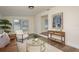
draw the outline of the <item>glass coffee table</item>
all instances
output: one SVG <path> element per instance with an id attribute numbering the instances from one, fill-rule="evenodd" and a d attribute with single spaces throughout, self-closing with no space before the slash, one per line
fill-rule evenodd
<path id="1" fill-rule="evenodd" d="M 41 41 L 41 37 L 40 37 L 35 34 L 33 35 L 29 35 L 29 37 L 28 37 L 26 45 L 27 45 L 26 50 L 29 52 L 44 52 L 46 49 L 45 43 L 42 39 Z"/>

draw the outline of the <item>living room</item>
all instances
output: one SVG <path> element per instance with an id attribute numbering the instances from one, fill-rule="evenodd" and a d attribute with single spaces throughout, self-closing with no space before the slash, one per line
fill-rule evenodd
<path id="1" fill-rule="evenodd" d="M 79 16 L 78 15 L 79 15 L 79 7 L 78 6 L 76 7 L 76 6 L 73 7 L 73 6 L 27 6 L 25 7 L 25 6 L 17 6 L 15 7 L 15 6 L 0 6 L 0 17 L 1 19 L 6 19 L 9 20 L 11 22 L 12 26 L 11 26 L 11 32 L 9 34 L 15 34 L 15 35 L 10 35 L 11 38 L 13 39 L 16 39 L 15 37 L 17 37 L 16 33 L 19 32 L 20 33 L 21 32 L 21 33 L 24 33 L 24 37 L 22 38 L 22 35 L 18 37 L 20 37 L 23 39 L 23 38 L 27 36 L 29 36 L 27 34 L 31 34 L 32 33 L 38 34 L 34 36 L 37 37 L 37 35 L 38 35 L 46 39 L 51 40 L 50 38 L 48 39 L 48 37 L 50 37 L 50 35 L 52 34 L 52 37 L 54 37 L 55 36 L 55 38 L 57 38 L 58 39 L 59 38 L 59 40 L 58 41 L 61 41 L 61 42 L 58 42 L 56 43 L 58 45 L 59 43 L 61 43 L 60 46 L 65 45 L 64 48 L 63 47 L 59 47 L 60 49 L 57 48 L 57 45 L 56 48 L 51 47 L 50 45 L 46 45 L 46 47 L 48 50 L 46 50 L 48 52 L 51 50 L 51 52 L 56 52 L 56 51 L 58 52 L 59 51 L 60 52 L 60 49 L 62 49 L 64 51 L 63 49 L 65 49 L 67 53 L 68 51 L 71 52 L 71 49 L 73 53 L 74 51 L 79 51 L 78 49 L 79 49 L 79 41 L 78 41 L 78 38 L 79 38 L 78 34 L 79 35 L 78 29 L 79 29 L 79 20 L 78 19 L 79 19 Z M 23 43 L 21 42 L 16 43 L 18 41 L 18 39 L 12 42 L 15 42 L 15 43 L 12 43 L 12 45 L 11 44 L 9 48 L 1 48 L 1 51 L 3 51 L 4 50 L 8 52 L 8 51 L 12 51 L 13 48 L 15 53 L 15 50 L 17 50 L 17 46 L 19 46 L 18 49 L 22 50 L 22 52 L 24 51 L 22 49 L 24 49 L 25 51 L 24 52 L 26 51 L 26 48 L 24 48 L 23 46 L 26 46 L 26 41 L 25 40 L 23 40 Z M 41 48 L 37 49 L 38 47 L 35 47 L 35 50 L 34 50 L 34 47 L 30 47 L 31 51 L 34 50 L 35 51 L 36 49 L 38 50 Z M 54 19 L 57 19 L 61 21 L 58 21 L 58 23 L 55 20 L 56 24 L 54 23 Z M 44 35 L 40 33 L 46 32 L 47 34 Z M 37 44 L 37 43 L 35 43 L 36 42 L 40 40 L 35 39 L 36 41 L 34 41 L 35 44 Z M 54 34 L 53 33 L 49 33 L 51 31 L 51 32 L 56 32 Z M 49 49 L 47 47 L 50 46 L 51 48 Z M 63 36 L 62 35 L 61 33 L 64 33 Z M 14 48 L 12 47 L 11 46 L 14 45 Z M 56 35 L 59 35 L 60 34 L 60 37 Z M 56 17 L 60 17 L 60 18 L 56 18 Z M 61 40 L 61 36 L 63 39 Z M 64 42 L 64 44 L 62 44 L 62 42 Z M 44 49 L 44 45 L 43 45 L 43 49 Z M 56 42 L 56 40 L 54 40 L 55 42 L 54 43 Z M 56 25 L 56 26 L 53 26 L 53 25 Z M 11 50 L 8 50 L 8 49 L 11 49 Z M 57 26 L 57 24 L 59 25 Z M 16 32 L 16 30 L 18 31 Z M 21 30 L 23 30 L 22 32 Z M 26 35 L 25 33 L 27 33 Z M 58 34 L 56 34 L 57 32 Z M 42 44 L 41 42 L 40 44 Z M 69 46 L 68 48 L 67 46 Z M 52 42 L 52 41 L 49 41 Z M 15 49 L 16 46 L 16 49 Z M 65 37 L 63 38 L 63 37 Z M 53 38 L 52 39 L 53 40 Z M 52 51 L 52 50 L 54 50 Z M 55 51 L 55 50 L 57 50 Z M 55 34 L 55 35 L 54 34 Z M 65 39 L 64 39 L 65 38 Z M 47 44 L 47 43 L 46 43 Z M 17 44 L 18 44 L 18 45 Z M 27 44 L 28 45 L 28 44 Z M 7 47 L 7 46 L 6 46 Z M 66 47 L 65 47 L 66 46 Z M 33 49 L 32 49 L 33 48 Z M 51 48 L 52 48 L 52 49 Z M 62 48 L 63 48 L 63 49 Z M 67 49 L 67 50 L 66 49 Z M 48 50 L 49 50 L 49 51 Z"/>

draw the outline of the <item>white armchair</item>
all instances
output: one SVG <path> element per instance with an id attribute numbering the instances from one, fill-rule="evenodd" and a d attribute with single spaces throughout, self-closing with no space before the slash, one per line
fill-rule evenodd
<path id="1" fill-rule="evenodd" d="M 6 46 L 6 45 L 10 43 L 10 39 L 7 33 L 4 32 L 3 34 L 0 34 L 0 48 L 2 48 Z"/>
<path id="2" fill-rule="evenodd" d="M 27 33 L 23 33 L 23 31 L 22 30 L 18 30 L 16 31 L 15 31 L 17 39 L 17 41 L 19 41 L 23 42 L 23 40 L 27 38 L 28 34 Z"/>

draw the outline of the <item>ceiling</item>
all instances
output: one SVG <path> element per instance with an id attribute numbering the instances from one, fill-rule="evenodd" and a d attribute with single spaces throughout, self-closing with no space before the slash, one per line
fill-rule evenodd
<path id="1" fill-rule="evenodd" d="M 0 6 L 0 14 L 2 14 L 4 16 L 29 16 L 36 15 L 38 13 L 42 12 L 46 10 L 48 10 L 54 6 L 34 6 L 34 8 L 32 9 L 30 9 L 26 6 Z"/>

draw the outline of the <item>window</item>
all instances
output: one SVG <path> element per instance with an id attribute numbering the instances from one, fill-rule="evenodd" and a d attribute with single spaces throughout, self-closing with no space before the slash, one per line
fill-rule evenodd
<path id="1" fill-rule="evenodd" d="M 23 31 L 28 31 L 29 29 L 29 21 L 27 20 L 22 20 L 21 23 L 21 27 Z"/>
<path id="2" fill-rule="evenodd" d="M 14 25 L 14 31 L 19 30 L 28 31 L 29 27 L 29 21 L 27 20 L 15 20 L 13 21 Z"/>
<path id="3" fill-rule="evenodd" d="M 14 31 L 19 30 L 21 29 L 20 24 L 21 26 L 21 21 L 19 20 L 14 20 L 14 25 L 13 23 L 14 27 Z"/>

